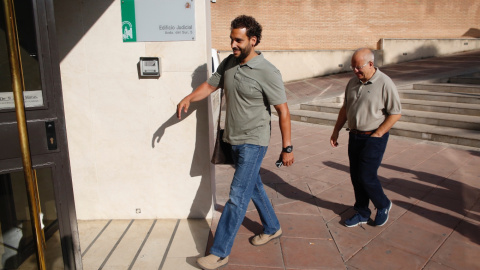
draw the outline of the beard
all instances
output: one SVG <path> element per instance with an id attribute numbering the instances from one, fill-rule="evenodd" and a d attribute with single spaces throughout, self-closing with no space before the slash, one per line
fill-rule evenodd
<path id="1" fill-rule="evenodd" d="M 234 52 L 236 51 L 240 51 L 240 53 L 237 57 L 234 53 L 234 56 L 235 57 L 239 60 L 243 60 L 251 53 L 252 47 L 249 43 L 245 48 L 242 48 L 238 47 L 233 49 Z"/>

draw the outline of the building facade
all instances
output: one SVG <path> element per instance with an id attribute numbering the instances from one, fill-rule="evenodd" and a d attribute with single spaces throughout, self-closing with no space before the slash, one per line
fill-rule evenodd
<path id="1" fill-rule="evenodd" d="M 195 38 L 187 41 L 137 42 L 124 42 L 123 37 L 131 34 L 122 24 L 122 5 L 126 0 L 4 0 L 15 4 L 18 28 L 8 26 L 12 17 L 2 5 L 0 31 L 0 136 L 0 242 L 1 268 L 14 269 L 34 253 L 33 235 L 36 229 L 42 229 L 46 238 L 56 240 L 56 247 L 67 269 L 81 268 L 81 251 L 76 220 L 114 219 L 211 218 L 214 202 L 215 171 L 210 159 L 213 146 L 215 117 L 218 113 L 218 96 L 191 105 L 181 121 L 176 118 L 176 106 L 180 100 L 207 79 L 212 71 L 212 48 L 222 51 L 220 59 L 229 54 L 230 21 L 239 14 L 253 15 L 265 27 L 259 48 L 272 63 L 279 68 L 285 81 L 346 71 L 353 50 L 359 47 L 373 48 L 380 64 L 407 61 L 411 59 L 480 48 L 480 2 L 471 0 L 459 1 L 434 0 L 302 1 L 225 1 L 169 1 L 194 10 Z M 39 212 L 32 211 L 25 181 L 29 170 L 21 158 L 29 155 L 37 184 Z M 138 74 L 140 57 L 159 57 L 162 71 L 159 77 L 143 78 Z M 19 106 L 13 106 L 14 89 L 21 84 L 24 88 L 25 110 L 27 133 L 17 130 Z M 19 74 L 18 63 L 13 69 L 11 53 L 16 50 L 24 74 Z M 18 48 L 9 44 L 11 30 L 19 36 Z M 21 145 L 26 145 L 30 152 L 25 156 Z M 40 223 L 29 222 L 37 218 Z"/>
<path id="2" fill-rule="evenodd" d="M 218 0 L 211 4 L 212 28 L 212 46 L 220 50 L 230 50 L 225 40 L 229 35 L 229 23 L 232 17 L 242 14 L 254 16 L 258 21 L 264 25 L 263 40 L 259 47 L 263 50 L 351 50 L 360 47 L 367 47 L 373 49 L 381 49 L 379 43 L 380 39 L 437 39 L 480 38 L 480 2 L 473 0 L 394 0 L 390 1 L 378 0 L 355 1 L 341 0 L 285 0 L 263 1 L 248 0 L 236 1 Z"/>

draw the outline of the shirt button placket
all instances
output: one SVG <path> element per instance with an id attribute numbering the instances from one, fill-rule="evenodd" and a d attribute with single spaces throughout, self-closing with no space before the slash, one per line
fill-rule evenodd
<path id="1" fill-rule="evenodd" d="M 360 86 L 357 93 L 357 98 L 360 97 L 361 92 L 363 88 L 363 85 L 360 85 Z"/>
<path id="2" fill-rule="evenodd" d="M 235 87 L 237 90 L 240 84 L 240 77 L 241 77 L 239 73 L 240 67 L 237 67 L 234 77 Z"/>

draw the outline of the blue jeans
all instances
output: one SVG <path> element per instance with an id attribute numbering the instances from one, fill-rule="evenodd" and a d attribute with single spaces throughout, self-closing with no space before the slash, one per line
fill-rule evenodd
<path id="1" fill-rule="evenodd" d="M 234 145 L 232 147 L 234 155 L 235 173 L 231 184 L 229 198 L 224 208 L 217 227 L 213 245 L 210 250 L 210 253 L 220 257 L 225 257 L 229 255 L 236 235 L 244 219 L 249 202 L 252 200 L 260 216 L 261 221 L 264 228 L 264 233 L 269 234 L 273 234 L 280 229 L 280 225 L 269 199 L 264 189 L 260 176 L 260 167 L 268 147 L 248 144 Z"/>
<path id="2" fill-rule="evenodd" d="M 381 137 L 370 137 L 370 135 L 365 135 L 349 133 L 349 139 L 348 152 L 350 164 L 350 174 L 352 183 L 354 188 L 355 198 L 355 202 L 354 209 L 364 218 L 370 217 L 371 213 L 369 207 L 369 200 L 371 200 L 374 206 L 378 209 L 388 207 L 389 200 L 384 193 L 380 182 L 378 178 L 377 173 L 383 157 L 389 137 L 388 132 Z"/>

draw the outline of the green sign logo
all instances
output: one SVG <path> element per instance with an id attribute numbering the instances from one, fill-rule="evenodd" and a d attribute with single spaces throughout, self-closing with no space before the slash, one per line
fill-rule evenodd
<path id="1" fill-rule="evenodd" d="M 123 40 L 124 42 L 133 41 L 133 30 L 132 23 L 128 21 L 123 21 L 122 25 L 123 31 Z"/>
<path id="2" fill-rule="evenodd" d="M 136 42 L 136 36 L 135 13 L 135 1 L 133 0 L 122 0 L 121 2 L 122 24 L 122 30 L 123 42 Z"/>

